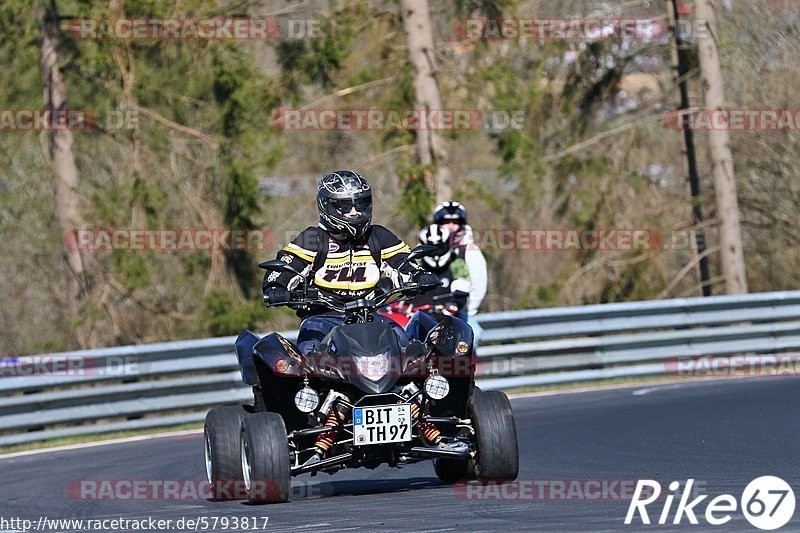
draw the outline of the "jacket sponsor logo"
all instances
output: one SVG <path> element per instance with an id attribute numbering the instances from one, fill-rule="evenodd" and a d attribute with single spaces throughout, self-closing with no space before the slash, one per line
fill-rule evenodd
<path id="1" fill-rule="evenodd" d="M 344 268 L 327 267 L 321 279 L 329 282 L 333 281 L 346 282 L 367 282 L 365 265 L 351 269 L 346 267 Z"/>
<path id="2" fill-rule="evenodd" d="M 364 290 L 372 288 L 380 279 L 380 271 L 372 258 L 368 257 L 358 261 L 344 261 L 336 262 L 335 259 L 328 262 L 315 274 L 315 285 L 322 288 L 345 290 Z"/>

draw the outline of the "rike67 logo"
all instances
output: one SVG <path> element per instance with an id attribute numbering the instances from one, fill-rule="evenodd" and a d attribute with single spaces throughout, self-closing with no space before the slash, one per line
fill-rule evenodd
<path id="1" fill-rule="evenodd" d="M 656 523 L 663 526 L 668 523 L 672 509 L 672 505 L 677 495 L 678 501 L 671 523 L 675 525 L 681 524 L 684 519 L 694 526 L 698 524 L 698 515 L 710 525 L 719 526 L 726 524 L 733 519 L 732 513 L 736 513 L 739 508 L 751 525 L 762 530 L 775 530 L 787 524 L 792 517 L 795 509 L 795 495 L 790 485 L 780 478 L 772 476 L 762 476 L 750 482 L 744 490 L 739 501 L 733 495 L 725 494 L 717 496 L 707 502 L 704 514 L 700 512 L 701 504 L 709 495 L 698 496 L 690 501 L 694 479 L 688 479 L 682 490 L 680 482 L 674 481 L 669 484 L 668 491 Z M 624 523 L 630 526 L 637 515 L 642 524 L 649 525 L 652 521 L 647 508 L 661 497 L 662 485 L 656 480 L 638 480 Z M 651 506 L 650 512 L 657 511 L 658 503 Z"/>

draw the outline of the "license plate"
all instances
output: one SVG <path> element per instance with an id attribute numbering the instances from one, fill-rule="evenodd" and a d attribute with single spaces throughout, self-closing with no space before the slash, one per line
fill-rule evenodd
<path id="1" fill-rule="evenodd" d="M 354 445 L 369 445 L 411 441 L 411 414 L 410 403 L 384 406 L 362 407 L 353 408 L 353 427 Z"/>

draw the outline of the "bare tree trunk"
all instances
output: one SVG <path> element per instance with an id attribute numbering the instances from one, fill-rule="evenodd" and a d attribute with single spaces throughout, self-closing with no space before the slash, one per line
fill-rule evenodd
<path id="1" fill-rule="evenodd" d="M 709 131 L 709 140 L 713 169 L 719 227 L 722 269 L 727 294 L 741 294 L 748 293 L 740 219 L 729 131 L 724 129 Z M 723 109 L 726 103 L 724 86 L 718 44 L 718 30 L 716 16 L 711 0 L 696 0 L 696 18 L 702 24 L 705 31 L 699 38 L 699 61 L 705 92 L 705 109 L 712 112 Z"/>
<path id="2" fill-rule="evenodd" d="M 401 0 L 401 13 L 407 40 L 409 58 L 416 70 L 414 79 L 415 97 L 415 109 L 419 111 L 433 111 L 438 112 L 442 110 L 441 98 L 438 85 L 434 51 L 432 27 L 428 5 L 428 0 Z M 441 138 L 435 129 L 423 127 L 416 130 L 416 144 L 418 161 L 424 165 L 435 165 L 433 180 L 437 201 L 452 200 L 452 175 L 449 167 L 448 154 Z"/>
<path id="3" fill-rule="evenodd" d="M 79 196 L 77 192 L 79 175 L 72 150 L 73 140 L 72 132 L 67 129 L 51 129 L 48 133 L 48 154 L 55 171 L 55 205 L 57 219 L 64 234 L 80 227 Z M 43 0 L 42 21 L 41 62 L 43 81 L 44 104 L 47 111 L 53 113 L 67 110 L 67 90 L 63 74 L 60 68 L 62 60 L 60 45 L 60 34 L 57 9 L 54 0 Z M 72 246 L 66 246 L 64 250 L 66 262 L 71 274 L 67 283 L 68 295 L 68 303 L 73 314 L 79 311 L 82 301 L 86 298 L 89 286 L 80 250 Z"/>
<path id="4" fill-rule="evenodd" d="M 115 43 L 111 48 L 111 53 L 119 68 L 123 84 L 125 102 L 122 107 L 125 112 L 130 112 L 138 108 L 138 103 L 135 98 L 133 92 L 135 84 L 135 71 L 134 58 L 130 51 L 130 45 Z M 133 171 L 132 187 L 136 186 L 139 180 L 144 180 L 145 176 L 142 169 L 141 158 L 142 144 L 140 130 L 137 128 L 132 131 L 133 151 L 132 161 Z M 138 200 L 133 203 L 131 211 L 131 228 L 145 228 L 145 222 L 144 208 Z M 125 0 L 111 0 L 109 4 L 110 12 L 120 19 L 125 19 Z"/>

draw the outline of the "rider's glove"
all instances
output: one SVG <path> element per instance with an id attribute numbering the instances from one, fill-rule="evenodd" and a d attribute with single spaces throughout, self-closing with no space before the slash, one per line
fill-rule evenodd
<path id="1" fill-rule="evenodd" d="M 290 301 L 290 294 L 288 289 L 284 287 L 277 286 L 273 286 L 266 289 L 264 296 L 264 300 L 265 304 L 271 305 L 287 303 Z"/>
<path id="2" fill-rule="evenodd" d="M 456 290 L 452 292 L 453 299 L 453 303 L 460 309 L 466 306 L 468 299 L 469 294 L 460 290 Z"/>
<path id="3" fill-rule="evenodd" d="M 428 286 L 431 285 L 438 285 L 440 282 L 439 277 L 436 275 L 422 270 L 414 273 L 412 280 L 418 285 Z"/>

